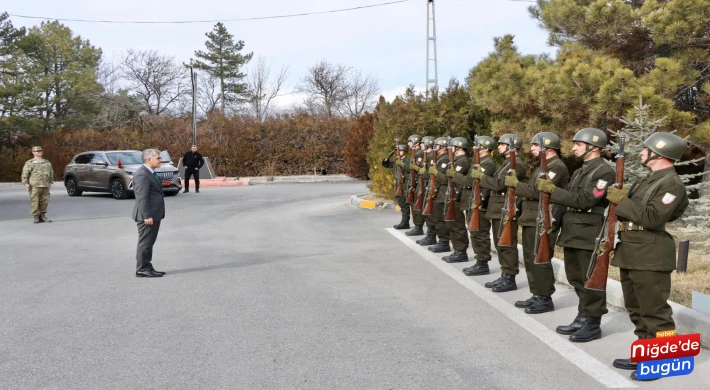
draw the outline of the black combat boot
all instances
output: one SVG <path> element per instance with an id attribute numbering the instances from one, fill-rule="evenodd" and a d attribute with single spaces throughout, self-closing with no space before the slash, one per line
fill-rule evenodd
<path id="1" fill-rule="evenodd" d="M 418 244 L 424 246 L 434 245 L 437 244 L 437 238 L 435 234 L 427 234 L 427 236 L 421 239 L 414 241 Z"/>
<path id="2" fill-rule="evenodd" d="M 449 243 L 449 241 L 446 241 L 440 240 L 437 244 L 429 247 L 428 250 L 433 252 L 436 253 L 446 252 L 450 252 L 451 250 Z"/>
<path id="3" fill-rule="evenodd" d="M 473 266 L 463 269 L 463 273 L 468 276 L 488 275 L 490 272 L 487 262 L 481 261 L 477 261 Z"/>
<path id="4" fill-rule="evenodd" d="M 630 377 L 632 380 L 637 381 L 654 381 L 659 379 L 661 378 L 643 379 L 638 379 L 636 371 L 632 371 Z"/>
<path id="5" fill-rule="evenodd" d="M 613 366 L 616 368 L 627 370 L 637 370 L 638 363 L 631 362 L 631 360 L 627 358 L 625 359 L 615 359 L 613 362 Z"/>
<path id="6" fill-rule="evenodd" d="M 423 229 L 421 225 L 415 225 L 415 227 L 411 230 L 406 232 L 405 235 L 408 236 L 415 236 L 424 235 L 424 233 Z"/>
<path id="7" fill-rule="evenodd" d="M 405 221 L 404 217 L 399 224 L 393 226 L 394 228 L 395 229 L 400 230 L 404 229 L 408 229 L 410 228 L 409 221 L 407 218 Z"/>
<path id="8" fill-rule="evenodd" d="M 525 309 L 525 313 L 530 314 L 539 314 L 554 311 L 554 305 L 551 297 L 542 296 L 538 296 L 538 299 L 529 307 Z"/>
<path id="9" fill-rule="evenodd" d="M 517 285 L 515 281 L 515 275 L 504 274 L 502 280 L 496 285 L 492 287 L 492 291 L 497 293 L 517 290 Z"/>
<path id="10" fill-rule="evenodd" d="M 516 301 L 514 305 L 515 307 L 522 308 L 526 308 L 532 306 L 533 303 L 538 299 L 538 295 L 532 295 L 531 297 L 523 301 Z"/>
<path id="11" fill-rule="evenodd" d="M 493 281 L 485 283 L 484 286 L 484 287 L 488 288 L 492 288 L 502 281 L 503 277 L 504 277 L 504 273 L 501 273 L 501 276 L 497 279 Z"/>
<path id="12" fill-rule="evenodd" d="M 443 260 L 448 263 L 468 262 L 469 261 L 468 256 L 466 251 L 464 251 L 454 250 L 453 254 L 444 257 Z"/>
<path id="13" fill-rule="evenodd" d="M 569 337 L 569 340 L 573 342 L 587 342 L 592 341 L 596 339 L 600 339 L 602 335 L 601 329 L 600 327 L 601 317 L 591 317 L 590 315 L 584 325 L 584 326 Z"/>
<path id="14" fill-rule="evenodd" d="M 559 326 L 556 328 L 556 332 L 565 335 L 570 335 L 574 333 L 578 330 L 582 328 L 586 322 L 588 318 L 586 314 L 579 312 L 572 323 L 569 325 L 563 326 Z"/>

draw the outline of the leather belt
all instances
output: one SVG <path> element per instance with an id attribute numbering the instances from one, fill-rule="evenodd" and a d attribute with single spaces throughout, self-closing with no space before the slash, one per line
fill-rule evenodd
<path id="1" fill-rule="evenodd" d="M 590 213 L 604 215 L 606 209 L 602 207 L 598 206 L 591 207 L 593 208 L 587 210 L 583 209 L 577 209 L 569 207 L 566 209 L 571 212 L 584 213 Z"/>
<path id="2" fill-rule="evenodd" d="M 646 230 L 641 226 L 632 222 L 620 222 L 619 224 L 618 231 L 620 232 L 632 230 L 633 231 L 641 231 Z"/>

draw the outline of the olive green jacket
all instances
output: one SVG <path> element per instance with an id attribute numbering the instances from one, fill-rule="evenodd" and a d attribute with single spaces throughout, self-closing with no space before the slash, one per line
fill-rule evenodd
<path id="1" fill-rule="evenodd" d="M 519 182 L 516 186 L 516 196 L 523 199 L 522 206 L 522 212 L 518 222 L 520 226 L 536 226 L 539 213 L 539 191 L 536 186 L 536 182 L 540 175 L 541 168 L 539 166 L 533 173 L 527 182 Z M 563 161 L 556 156 L 547 159 L 548 177 L 558 188 L 566 188 L 569 182 L 570 176 L 567 168 Z M 557 205 L 551 208 L 552 218 L 559 224 L 565 209 L 561 206 Z"/>
<path id="2" fill-rule="evenodd" d="M 54 178 L 52 165 L 48 160 L 44 159 L 40 161 L 34 158 L 27 161 L 24 166 L 22 172 L 21 180 L 23 184 L 28 184 L 32 187 L 48 187 L 53 184 Z"/>
<path id="3" fill-rule="evenodd" d="M 445 203 L 448 181 L 448 179 L 445 173 L 448 168 L 448 165 L 450 161 L 447 152 L 438 157 L 437 164 L 437 168 L 438 172 L 436 176 L 437 195 L 433 202 L 440 203 Z"/>
<path id="4" fill-rule="evenodd" d="M 497 169 L 492 177 L 485 176 L 480 179 L 482 187 L 491 190 L 487 211 L 484 218 L 491 220 L 500 220 L 502 216 L 501 213 L 505 203 L 505 197 L 507 188 L 505 185 L 505 176 L 509 170 L 510 164 L 509 159 L 506 159 L 506 163 L 501 166 Z M 526 180 L 526 168 L 524 162 L 516 155 L 516 176 L 520 182 Z"/>
<path id="5" fill-rule="evenodd" d="M 461 199 L 461 206 L 462 210 L 471 210 L 473 206 L 474 198 L 473 190 L 474 180 L 468 173 L 464 174 L 457 172 L 454 177 L 454 182 L 465 187 Z M 494 175 L 497 169 L 495 161 L 488 155 L 481 158 L 481 166 L 482 172 L 490 177 Z M 481 211 L 486 211 L 489 197 L 490 199 L 490 190 L 486 189 L 481 186 Z"/>
<path id="6" fill-rule="evenodd" d="M 455 156 L 454 161 L 455 174 L 454 175 L 453 180 L 456 190 L 456 201 L 461 203 L 461 210 L 469 210 L 470 206 L 471 188 L 463 179 L 467 177 L 470 178 L 469 173 L 471 165 L 469 158 L 465 154 L 463 155 Z"/>

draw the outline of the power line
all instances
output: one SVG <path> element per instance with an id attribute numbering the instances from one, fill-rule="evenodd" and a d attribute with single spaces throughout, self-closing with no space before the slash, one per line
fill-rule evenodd
<path id="1" fill-rule="evenodd" d="M 245 18 L 226 19 L 204 20 L 166 21 L 123 21 L 101 20 L 58 18 L 39 16 L 35 16 L 12 14 L 7 15 L 19 18 L 52 20 L 74 22 L 99 23 L 126 24 L 179 24 L 202 23 L 229 22 L 286 18 L 306 16 L 322 14 L 336 13 L 384 6 L 413 1 L 411 0 L 398 0 L 375 4 L 341 9 L 284 15 L 268 16 Z"/>

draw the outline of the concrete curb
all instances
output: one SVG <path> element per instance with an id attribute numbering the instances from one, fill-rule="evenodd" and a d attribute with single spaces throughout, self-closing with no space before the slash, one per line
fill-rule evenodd
<path id="1" fill-rule="evenodd" d="M 223 177 L 217 177 L 213 179 L 200 179 L 200 187 L 225 187 L 242 186 L 246 186 L 250 185 L 250 179 L 240 178 L 242 179 Z M 194 181 L 193 184 L 194 187 Z"/>
<path id="2" fill-rule="evenodd" d="M 263 184 L 293 183 L 307 183 L 330 182 L 340 182 L 359 181 L 346 175 L 301 175 L 297 176 L 277 176 L 272 178 L 266 177 L 247 177 L 241 179 L 247 179 L 250 181 L 250 185 Z"/>
<path id="3" fill-rule="evenodd" d="M 367 209 L 395 209 L 399 210 L 398 206 L 390 203 L 382 202 L 377 202 L 363 199 L 360 197 L 368 194 L 359 194 L 351 197 L 350 200 L 350 204 L 357 207 Z"/>

